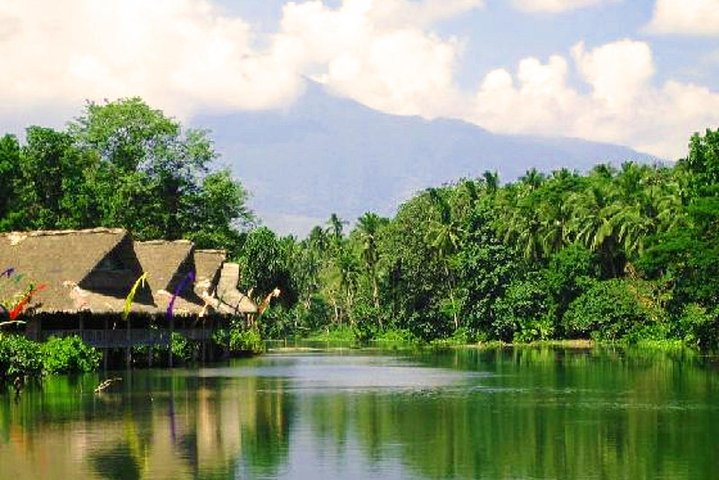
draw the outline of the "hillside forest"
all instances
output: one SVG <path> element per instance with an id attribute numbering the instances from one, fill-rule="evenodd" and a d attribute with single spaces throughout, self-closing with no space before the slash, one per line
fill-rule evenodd
<path id="1" fill-rule="evenodd" d="M 637 164 L 628 159 L 620 168 L 601 163 L 585 174 L 566 169 L 550 172 L 528 171 L 519 180 L 503 184 L 493 171 L 419 192 L 399 207 L 393 219 L 367 212 L 351 224 L 334 214 L 303 239 L 279 236 L 258 221 L 247 207 L 248 193 L 227 169 L 217 169 L 217 157 L 208 131 L 187 129 L 137 98 L 86 104 L 81 114 L 60 130 L 31 125 L 22 141 L 12 135 L 0 136 L 0 231 L 108 227 L 125 227 L 139 240 L 189 238 L 202 248 L 224 248 L 242 265 L 241 288 L 261 299 L 277 287 L 283 292 L 259 320 L 264 338 L 306 337 L 321 332 L 342 331 L 359 341 L 397 337 L 419 341 L 448 341 L 460 343 L 495 340 L 518 342 L 558 339 L 590 339 L 634 343 L 648 340 L 681 342 L 703 348 L 719 347 L 719 128 L 691 136 L 686 157 L 668 165 Z"/>

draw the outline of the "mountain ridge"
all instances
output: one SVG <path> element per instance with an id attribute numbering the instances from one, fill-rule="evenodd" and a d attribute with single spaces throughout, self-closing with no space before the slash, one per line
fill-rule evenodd
<path id="1" fill-rule="evenodd" d="M 495 134 L 462 120 L 442 118 L 428 120 L 420 117 L 392 115 L 374 110 L 350 99 L 334 96 L 318 84 L 308 83 L 306 91 L 295 103 L 283 109 L 196 116 L 190 125 L 209 129 L 220 157 L 251 192 L 250 206 L 268 226 L 281 233 L 306 234 L 313 225 L 324 224 L 332 212 L 351 222 L 367 210 L 391 216 L 398 206 L 420 190 L 459 179 L 477 177 L 487 170 L 497 171 L 502 182 L 514 180 L 531 168 L 547 172 L 564 167 L 584 172 L 598 163 L 620 164 L 625 161 L 653 162 L 662 160 L 622 146 L 573 138 Z"/>

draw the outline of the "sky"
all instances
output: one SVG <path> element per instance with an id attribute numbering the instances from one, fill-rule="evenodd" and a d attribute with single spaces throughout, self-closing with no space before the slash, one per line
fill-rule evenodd
<path id="1" fill-rule="evenodd" d="M 348 97 L 374 109 L 393 114 L 462 119 L 494 132 L 576 137 L 620 144 L 670 160 L 684 156 L 690 134 L 719 126 L 719 0 L 338 0 L 285 2 L 276 0 L 0 0 L 0 57 L 4 62 L 0 78 L 0 132 L 21 133 L 28 124 L 60 127 L 80 111 L 85 102 L 136 96 L 186 123 L 199 114 L 286 108 L 301 96 L 309 80 L 320 82 L 337 95 Z"/>

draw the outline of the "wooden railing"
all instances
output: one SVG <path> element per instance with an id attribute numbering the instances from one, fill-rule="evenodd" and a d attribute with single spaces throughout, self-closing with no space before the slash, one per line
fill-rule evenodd
<path id="1" fill-rule="evenodd" d="M 128 346 L 139 346 L 143 345 L 154 346 L 165 346 L 169 345 L 170 329 L 131 329 L 128 336 L 128 331 L 123 329 L 111 330 L 91 329 L 75 330 L 44 330 L 40 332 L 40 340 L 47 340 L 50 336 L 63 337 L 76 335 L 82 338 L 84 342 L 97 348 L 124 348 Z M 173 331 L 191 340 L 204 341 L 211 339 L 212 330 L 206 329 L 177 329 Z"/>

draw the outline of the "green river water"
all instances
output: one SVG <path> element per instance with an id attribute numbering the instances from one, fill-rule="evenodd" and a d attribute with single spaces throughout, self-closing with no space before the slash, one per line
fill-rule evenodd
<path id="1" fill-rule="evenodd" d="M 405 353 L 354 351 L 272 354 L 203 368 L 117 372 L 124 380 L 97 396 L 92 390 L 106 375 L 47 378 L 41 386 L 29 386 L 17 400 L 11 392 L 0 395 L 0 479 L 243 479 L 266 478 L 299 479 L 529 479 L 552 478 L 608 479 L 719 479 L 719 365 L 714 357 L 702 357 L 690 351 L 663 352 L 526 348 L 516 349 Z"/>

